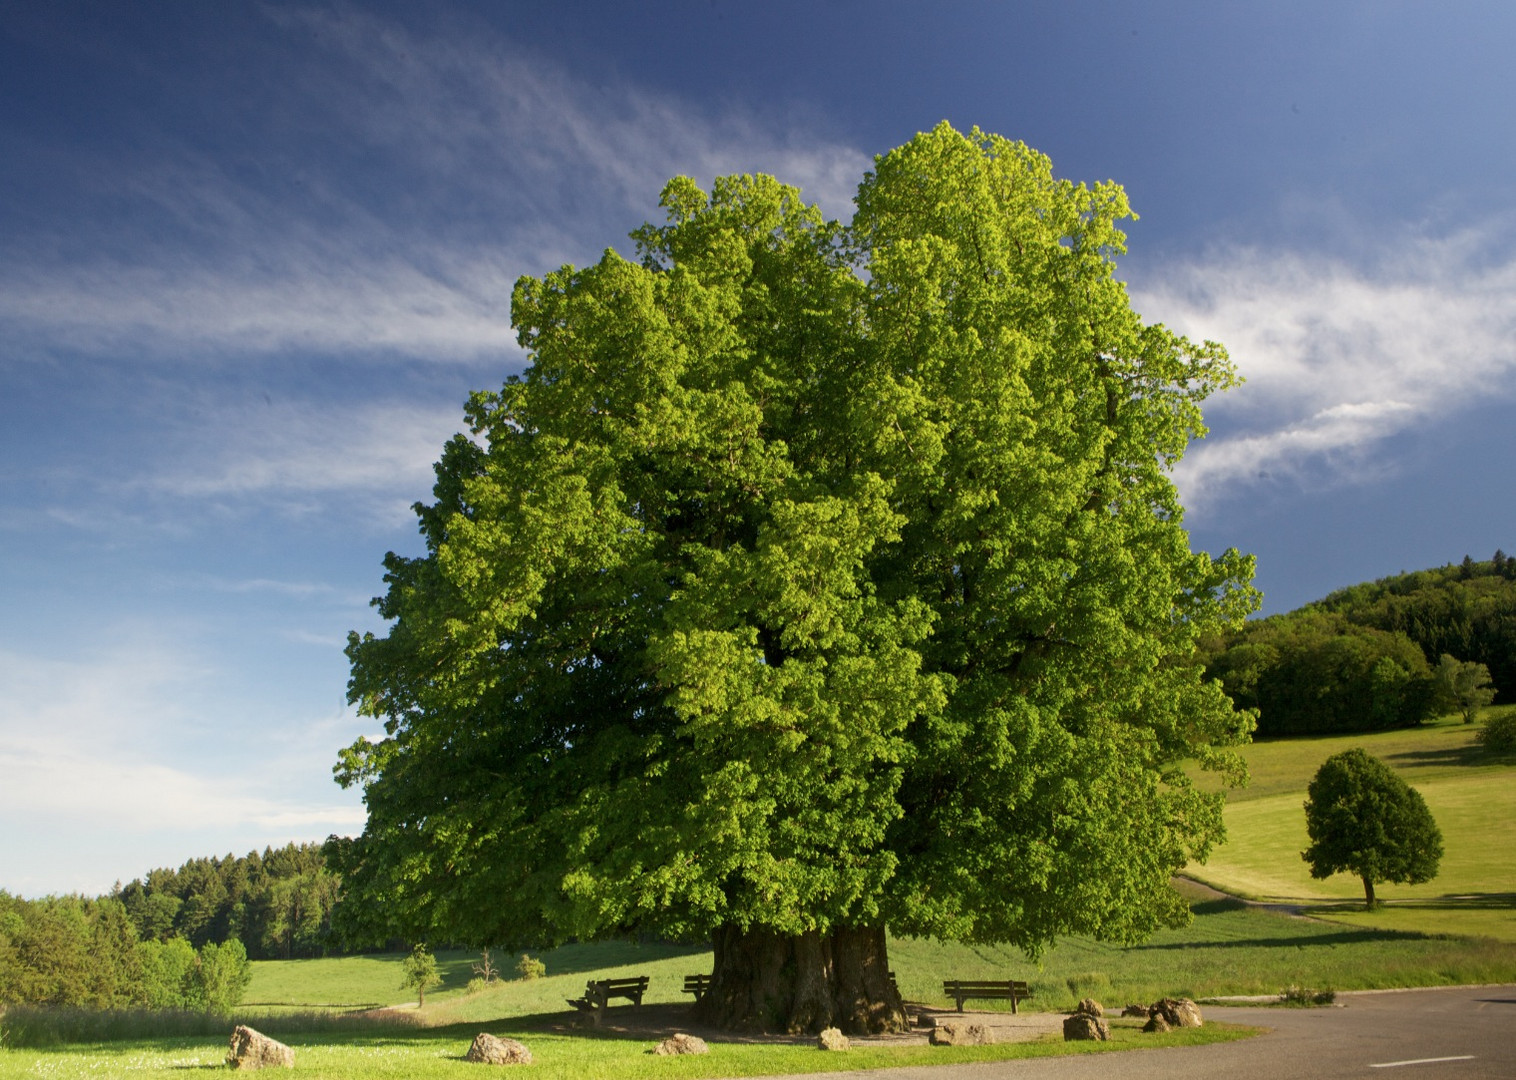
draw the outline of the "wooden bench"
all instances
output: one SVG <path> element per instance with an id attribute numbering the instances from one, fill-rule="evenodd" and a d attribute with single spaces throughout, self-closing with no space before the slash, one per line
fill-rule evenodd
<path id="1" fill-rule="evenodd" d="M 648 975 L 630 978 L 593 980 L 587 982 L 584 997 L 579 999 L 567 999 L 569 1004 L 587 1015 L 598 1024 L 611 998 L 626 998 L 635 1006 L 640 1006 L 649 983 Z"/>
<path id="2" fill-rule="evenodd" d="M 944 995 L 955 1000 L 957 1011 L 962 1013 L 964 1001 L 970 999 L 1007 999 L 1011 1001 L 1013 1014 L 1017 1012 L 1017 1001 L 1031 997 L 1026 981 L 1010 980 L 944 980 Z"/>

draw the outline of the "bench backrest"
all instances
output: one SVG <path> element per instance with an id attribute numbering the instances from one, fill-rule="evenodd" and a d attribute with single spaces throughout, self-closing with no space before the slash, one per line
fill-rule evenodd
<path id="1" fill-rule="evenodd" d="M 996 991 L 1021 993 L 1028 990 L 1028 982 L 1013 980 L 982 980 L 978 981 L 962 980 L 944 980 L 944 991 L 949 994 L 960 991 L 970 993 L 992 992 Z"/>

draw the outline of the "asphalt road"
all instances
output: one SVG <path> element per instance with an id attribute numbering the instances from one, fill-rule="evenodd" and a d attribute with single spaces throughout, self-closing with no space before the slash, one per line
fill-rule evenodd
<path id="1" fill-rule="evenodd" d="M 1078 1080 L 1328 1080 L 1351 1077 L 1357 1080 L 1516 1080 L 1516 985 L 1339 995 L 1343 1007 L 1308 1009 L 1206 1007 L 1207 1018 L 1269 1028 L 1268 1034 L 1236 1042 L 1197 1047 L 1146 1050 L 978 1065 L 907 1068 L 880 1073 L 848 1072 L 813 1074 L 812 1079 L 873 1076 L 874 1080 Z"/>

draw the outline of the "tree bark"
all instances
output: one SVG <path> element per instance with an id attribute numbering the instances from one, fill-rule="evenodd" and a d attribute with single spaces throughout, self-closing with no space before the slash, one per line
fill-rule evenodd
<path id="1" fill-rule="evenodd" d="M 1372 910 L 1375 906 L 1376 901 L 1373 881 L 1366 876 L 1361 878 L 1364 884 L 1366 900 L 1366 910 Z"/>
<path id="2" fill-rule="evenodd" d="M 890 979 L 884 927 L 836 928 L 824 935 L 815 931 L 789 938 L 757 927 L 745 931 L 728 925 L 713 934 L 714 958 L 711 986 L 694 1008 L 701 1022 L 726 1030 L 799 1033 L 812 1033 L 835 1026 L 853 1035 L 905 1030 L 907 1023 L 903 1004 Z"/>

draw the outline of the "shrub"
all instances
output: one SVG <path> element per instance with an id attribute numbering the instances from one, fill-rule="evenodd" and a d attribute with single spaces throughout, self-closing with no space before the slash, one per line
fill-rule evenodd
<path id="1" fill-rule="evenodd" d="M 1516 711 L 1508 711 L 1501 715 L 1489 718 L 1475 736 L 1486 750 L 1498 753 L 1516 751 Z"/>
<path id="2" fill-rule="evenodd" d="M 1335 991 L 1331 989 L 1316 990 L 1291 984 L 1283 990 L 1279 996 L 1280 1004 L 1290 1007 L 1309 1007 L 1329 1005 L 1335 1003 Z"/>
<path id="3" fill-rule="evenodd" d="M 520 979 L 529 980 L 543 977 L 546 973 L 546 965 L 540 960 L 532 957 L 524 952 L 515 965 L 515 969 Z"/>

